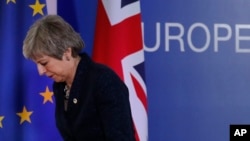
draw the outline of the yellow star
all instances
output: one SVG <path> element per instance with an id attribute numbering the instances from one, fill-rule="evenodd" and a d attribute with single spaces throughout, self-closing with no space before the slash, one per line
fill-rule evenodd
<path id="1" fill-rule="evenodd" d="M 10 2 L 16 3 L 16 0 L 7 0 L 7 4 Z"/>
<path id="2" fill-rule="evenodd" d="M 33 15 L 34 17 L 37 13 L 41 13 L 39 14 L 44 15 L 43 10 L 42 10 L 45 6 L 45 4 L 40 4 L 39 0 L 36 0 L 36 3 L 33 5 L 29 5 L 29 8 L 30 6 L 33 10 Z"/>
<path id="3" fill-rule="evenodd" d="M 49 102 L 53 103 L 52 96 L 53 96 L 53 92 L 49 91 L 49 89 L 47 85 L 46 90 L 45 92 L 41 92 L 40 95 L 42 95 L 44 98 L 43 103 L 44 105 L 47 101 L 51 101 Z"/>
<path id="4" fill-rule="evenodd" d="M 4 116 L 0 116 L 0 128 L 3 128 L 2 121 L 4 118 Z"/>
<path id="5" fill-rule="evenodd" d="M 33 111 L 28 112 L 25 106 L 23 107 L 23 111 L 19 113 L 17 113 L 18 117 L 19 115 L 21 119 L 20 122 L 21 125 L 24 121 L 26 121 L 30 123 L 31 123 L 30 117 L 33 112 Z"/>

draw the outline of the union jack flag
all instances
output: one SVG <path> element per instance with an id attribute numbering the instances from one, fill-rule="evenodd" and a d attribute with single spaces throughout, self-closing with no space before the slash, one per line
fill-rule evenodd
<path id="1" fill-rule="evenodd" d="M 144 54 L 142 40 L 141 22 L 140 5 L 140 0 L 99 0 L 98 5 L 96 25 L 96 29 L 94 42 L 93 59 L 98 62 L 105 64 L 112 68 L 128 86 L 130 95 L 130 101 L 133 119 L 136 131 L 136 137 L 137 141 L 148 141 L 147 106 L 147 96 L 146 87 L 144 79 Z"/>

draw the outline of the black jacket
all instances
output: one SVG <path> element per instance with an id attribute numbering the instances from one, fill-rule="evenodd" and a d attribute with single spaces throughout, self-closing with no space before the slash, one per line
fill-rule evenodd
<path id="1" fill-rule="evenodd" d="M 112 70 L 105 66 L 95 63 L 90 59 L 86 53 L 81 54 L 81 60 L 78 66 L 74 80 L 71 88 L 67 112 L 64 111 L 64 91 L 65 83 L 53 83 L 53 89 L 56 101 L 56 109 L 55 113 L 56 119 L 56 125 L 65 141 L 135 141 L 134 135 L 134 131 L 129 100 L 129 96 L 127 87 L 123 82 Z"/>

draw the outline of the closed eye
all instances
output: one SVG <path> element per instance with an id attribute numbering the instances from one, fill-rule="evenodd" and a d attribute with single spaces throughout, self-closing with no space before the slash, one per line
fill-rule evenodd
<path id="1" fill-rule="evenodd" d="M 40 63 L 42 66 L 46 66 L 47 64 L 47 62 L 42 62 Z"/>

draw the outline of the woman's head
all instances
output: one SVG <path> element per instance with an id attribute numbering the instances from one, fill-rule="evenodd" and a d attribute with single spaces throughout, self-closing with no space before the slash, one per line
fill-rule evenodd
<path id="1" fill-rule="evenodd" d="M 84 47 L 84 43 L 80 35 L 72 28 L 70 24 L 63 20 L 60 16 L 56 15 L 47 15 L 36 21 L 30 28 L 23 43 L 23 54 L 25 58 L 33 60 L 38 57 L 42 57 L 40 56 L 45 55 L 61 60 L 64 53 L 68 48 L 71 48 L 72 52 L 72 57 L 77 57 L 78 55 Z"/>

